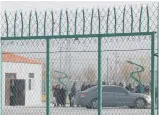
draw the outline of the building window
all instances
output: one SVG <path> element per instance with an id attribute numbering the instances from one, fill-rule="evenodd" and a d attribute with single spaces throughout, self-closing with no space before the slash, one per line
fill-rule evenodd
<path id="1" fill-rule="evenodd" d="M 33 90 L 34 88 L 34 73 L 29 73 L 29 80 L 28 82 L 29 86 L 28 84 L 29 88 L 28 86 L 29 90 Z"/>
<path id="2" fill-rule="evenodd" d="M 6 78 L 15 79 L 16 79 L 16 73 L 5 73 Z"/>

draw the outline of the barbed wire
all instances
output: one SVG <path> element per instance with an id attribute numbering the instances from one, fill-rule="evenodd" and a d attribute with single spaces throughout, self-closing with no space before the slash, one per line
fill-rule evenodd
<path id="1" fill-rule="evenodd" d="M 21 37 L 26 36 L 30 36 L 61 35 L 88 34 L 98 34 L 98 22 L 100 22 L 101 26 L 101 33 L 124 33 L 139 32 L 143 32 L 156 31 L 157 29 L 157 16 L 154 14 L 157 14 L 157 3 L 153 2 L 155 3 L 149 4 L 136 5 L 116 6 L 112 8 L 104 9 L 83 9 L 81 10 L 79 9 L 75 11 L 69 10 L 53 11 L 39 12 L 35 11 L 27 12 L 24 13 L 20 11 L 20 12 L 13 13 L 9 12 L 6 11 L 2 16 L 2 37 L 13 37 L 17 36 Z M 98 16 L 98 10 L 100 14 Z M 100 16 L 100 21 L 99 19 Z"/>

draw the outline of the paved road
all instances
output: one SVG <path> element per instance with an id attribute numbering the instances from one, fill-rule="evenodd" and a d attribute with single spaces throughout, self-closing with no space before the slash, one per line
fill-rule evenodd
<path id="1" fill-rule="evenodd" d="M 46 108 L 42 107 L 36 108 L 17 107 L 7 107 L 3 109 L 3 114 L 1 115 L 46 115 Z M 97 110 L 88 109 L 84 108 L 51 108 L 51 115 L 97 115 Z M 150 109 L 126 109 L 120 108 L 122 109 L 116 108 L 104 108 L 102 111 L 102 115 L 150 115 Z"/>

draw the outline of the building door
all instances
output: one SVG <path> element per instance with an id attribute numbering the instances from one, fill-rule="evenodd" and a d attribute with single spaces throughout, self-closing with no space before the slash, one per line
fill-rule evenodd
<path id="1" fill-rule="evenodd" d="M 10 105 L 10 82 L 12 79 L 16 79 L 16 73 L 6 73 L 5 76 L 5 105 L 8 106 Z"/>
<path id="2" fill-rule="evenodd" d="M 25 80 L 20 79 L 22 80 L 20 80 L 14 79 L 10 81 L 11 86 L 10 84 L 11 91 L 10 100 L 10 105 L 14 106 L 15 105 L 25 105 Z"/>

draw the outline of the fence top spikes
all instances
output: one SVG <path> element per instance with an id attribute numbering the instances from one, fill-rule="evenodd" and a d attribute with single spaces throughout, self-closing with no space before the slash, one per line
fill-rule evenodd
<path id="1" fill-rule="evenodd" d="M 84 8 L 79 8 L 81 9 L 79 13 L 77 13 L 79 9 L 77 8 L 75 11 L 75 14 L 73 14 L 74 12 L 70 12 L 67 7 L 65 10 L 61 9 L 60 8 L 60 12 L 54 12 L 54 19 L 56 23 L 59 19 L 61 14 L 62 14 L 61 18 L 62 21 L 61 26 L 61 35 L 65 35 L 64 29 L 67 24 L 67 17 L 69 20 L 69 26 L 70 34 L 71 34 L 75 33 L 70 31 L 75 30 L 77 33 L 82 34 L 83 32 L 82 25 L 83 27 L 82 23 L 84 23 L 85 30 L 84 31 L 85 34 L 90 32 L 91 31 L 86 29 L 89 28 L 93 27 L 92 30 L 92 34 L 95 34 L 96 29 L 94 25 L 96 25 L 96 22 L 99 20 L 97 19 L 98 11 L 96 10 L 100 10 L 101 22 L 101 24 L 105 25 L 106 22 L 107 24 L 107 19 L 108 19 L 110 26 L 109 24 L 109 33 L 114 33 L 114 29 L 116 28 L 116 32 L 120 33 L 120 30 L 118 30 L 118 27 L 123 25 L 121 23 L 117 23 L 118 22 L 119 22 L 124 19 L 117 18 L 119 17 L 117 16 L 124 11 L 125 11 L 124 17 L 126 17 L 130 15 L 136 14 L 135 12 L 136 10 L 139 16 L 141 14 L 141 10 L 143 7 L 143 5 L 140 5 L 140 7 L 134 8 L 132 11 L 133 5 L 123 5 L 119 12 L 116 6 L 108 7 L 107 9 L 103 9 L 101 10 L 99 6 L 91 8 L 91 10 L 87 10 L 83 7 Z M 32 27 L 36 26 L 37 24 L 33 22 L 37 20 L 38 20 L 39 23 L 38 24 L 39 30 L 40 30 L 45 28 L 42 27 L 41 29 L 39 28 L 45 23 L 41 21 L 44 20 L 47 11 L 49 10 L 44 11 L 44 13 L 39 12 L 35 9 L 34 11 L 30 10 L 29 13 L 24 13 L 22 17 L 24 20 L 24 27 L 29 23 L 26 23 L 30 20 L 31 21 L 30 26 L 30 35 L 34 35 L 33 31 L 34 32 L 35 32 Z M 13 35 L 13 32 L 9 33 L 9 31 L 14 23 L 11 21 L 15 19 L 14 18 L 12 19 L 10 17 L 10 12 L 8 15 L 7 12 L 5 9 L 5 17 L 3 18 L 4 20 L 5 25 L 7 25 L 6 19 L 7 20 L 8 20 L 9 25 L 7 30 L 10 35 L 8 35 L 8 37 Z M 140 27 L 143 27 L 144 24 L 147 24 L 144 22 L 140 23 L 138 20 L 143 19 L 148 20 L 147 17 L 149 16 L 145 17 L 145 13 L 152 11 L 148 8 L 149 5 L 147 4 L 147 10 L 142 10 L 142 14 L 141 16 L 137 18 L 133 18 L 133 22 L 134 21 L 137 20 L 138 25 L 140 25 Z M 52 14 L 48 13 L 50 14 L 47 14 L 46 22 L 48 23 L 51 20 Z M 49 32 L 51 33 L 48 29 L 52 30 L 52 28 L 51 26 L 47 26 L 46 29 L 46 34 L 49 35 Z M 55 23 L 55 35 L 59 34 L 58 33 L 57 30 L 59 30 L 59 25 L 56 25 Z M 93 11 L 93 22 L 92 24 L 88 24 L 91 18 L 92 14 Z M 29 26 L 26 26 L 28 27 L 24 29 L 24 35 L 27 35 L 27 31 L 25 31 L 29 29 Z M 104 32 L 105 30 L 104 26 L 101 25 L 101 32 L 105 33 Z M 129 21 L 131 24 L 132 20 L 125 19 L 124 18 L 125 24 Z M 65 13 L 68 13 L 67 16 L 63 14 L 62 15 L 63 11 L 65 11 Z M 116 21 L 116 25 L 115 27 L 111 26 L 112 23 L 113 25 Z M 129 33 L 131 31 L 127 31 L 125 27 L 124 34 L 125 32 Z M 18 35 L 17 37 L 19 36 L 18 31 L 16 31 L 16 35 Z M 106 13 L 108 12 L 107 16 L 104 15 L 105 11 Z M 141 30 L 141 32 L 145 32 L 148 30 L 143 31 L 143 28 Z M 148 23 L 152 23 L 150 18 Z M 17 15 L 17 19 L 19 19 L 19 15 Z M 4 28 L 6 32 L 6 28 L 4 26 L 2 29 Z M 133 29 L 133 32 L 137 32 L 139 31 L 134 31 Z M 73 27 L 72 26 L 72 25 L 77 25 Z M 40 31 L 39 31 L 39 35 L 41 34 Z M 53 12 L 53 10 L 49 11 L 52 12 Z M 37 15 L 38 15 L 38 17 L 34 16 Z M 27 17 L 28 16 L 27 20 L 25 17 Z M 19 30 L 20 26 L 18 29 L 15 30 L 18 30 Z M 22 14 L 22 10 L 20 13 Z M 123 33 L 122 31 L 121 29 L 121 33 Z M 34 14 L 34 15 L 31 14 L 35 13 Z M 43 35 L 44 34 L 40 35 L 43 36 Z M 115 15 L 116 17 L 113 16 Z M 107 18 L 103 18 L 104 17 L 105 17 Z M 113 21 L 116 20 L 115 22 Z"/>

